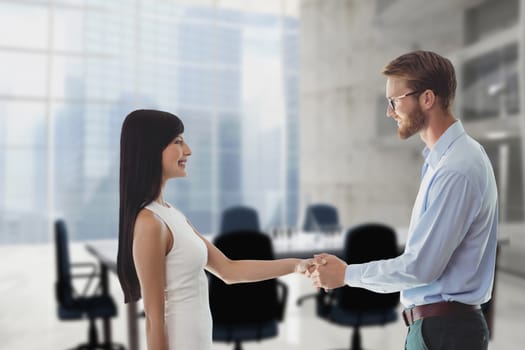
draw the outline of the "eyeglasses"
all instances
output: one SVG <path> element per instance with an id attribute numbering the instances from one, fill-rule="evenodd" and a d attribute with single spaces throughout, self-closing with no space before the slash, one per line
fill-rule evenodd
<path id="1" fill-rule="evenodd" d="M 395 111 L 395 101 L 399 100 L 408 96 L 414 95 L 420 92 L 420 91 L 415 90 L 417 91 L 410 92 L 396 97 L 387 97 L 389 107 L 394 111 Z"/>

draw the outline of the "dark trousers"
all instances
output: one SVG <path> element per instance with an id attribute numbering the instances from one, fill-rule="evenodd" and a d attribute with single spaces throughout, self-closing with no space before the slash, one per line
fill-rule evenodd
<path id="1" fill-rule="evenodd" d="M 457 315 L 430 317 L 418 320 L 409 327 L 405 345 L 405 350 L 488 350 L 489 331 L 484 317 L 481 310 Z"/>

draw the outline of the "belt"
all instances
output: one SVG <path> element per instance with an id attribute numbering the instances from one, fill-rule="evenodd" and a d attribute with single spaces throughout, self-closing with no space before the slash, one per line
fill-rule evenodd
<path id="1" fill-rule="evenodd" d="M 419 319 L 438 316 L 457 315 L 475 311 L 480 309 L 480 305 L 473 305 L 465 304 L 457 302 L 439 302 L 435 303 L 417 306 L 407 309 L 403 310 L 402 315 L 406 326 L 409 326 Z"/>

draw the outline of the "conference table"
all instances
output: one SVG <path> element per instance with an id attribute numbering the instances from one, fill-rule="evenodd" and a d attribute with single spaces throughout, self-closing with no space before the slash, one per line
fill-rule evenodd
<path id="1" fill-rule="evenodd" d="M 336 255 L 341 257 L 343 250 L 345 234 L 344 236 L 344 230 L 327 234 L 326 233 L 296 232 L 289 230 L 275 230 L 271 235 L 275 258 L 284 258 L 288 257 L 301 258 L 307 258 L 322 252 Z M 117 268 L 116 264 L 118 245 L 117 240 L 100 240 L 86 242 L 86 249 L 91 254 L 99 261 L 102 278 L 107 280 L 108 270 L 117 274 Z M 142 314 L 138 310 L 138 306 L 136 302 L 131 302 L 126 304 L 128 340 L 128 350 L 139 350 L 139 335 L 138 322 Z M 102 293 L 109 295 L 110 291 L 109 283 L 102 284 Z M 208 240 L 213 241 L 215 235 L 204 235 Z"/>

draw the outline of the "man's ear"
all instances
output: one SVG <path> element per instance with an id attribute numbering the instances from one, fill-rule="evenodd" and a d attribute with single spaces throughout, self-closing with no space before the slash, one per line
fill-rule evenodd
<path id="1" fill-rule="evenodd" d="M 432 90 L 428 89 L 427 88 L 420 96 L 419 100 L 423 110 L 427 111 L 433 108 L 437 105 L 438 101 L 437 102 L 438 98 Z"/>

